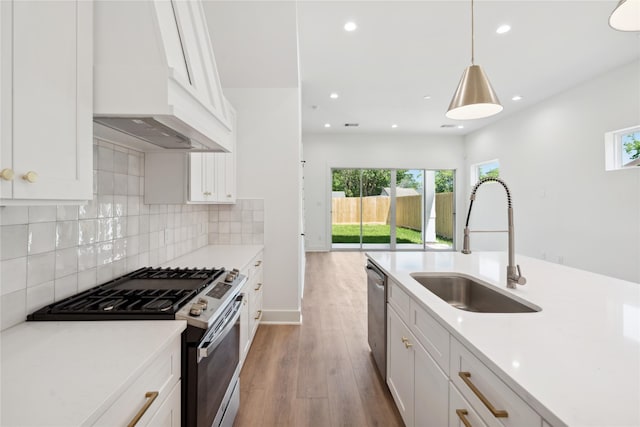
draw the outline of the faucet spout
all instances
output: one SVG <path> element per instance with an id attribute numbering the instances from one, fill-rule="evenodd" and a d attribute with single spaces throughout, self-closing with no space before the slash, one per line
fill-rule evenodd
<path id="1" fill-rule="evenodd" d="M 464 229 L 463 248 L 461 252 L 464 254 L 470 254 L 470 233 L 473 231 L 469 229 L 469 221 L 472 209 L 473 203 L 476 197 L 476 192 L 481 185 L 487 182 L 496 182 L 501 184 L 506 191 L 508 208 L 508 254 L 507 277 L 507 287 L 515 289 L 517 285 L 522 285 L 526 284 L 526 280 L 521 273 L 520 266 L 515 263 L 514 225 L 513 222 L 513 210 L 512 206 L 511 193 L 508 187 L 504 181 L 498 178 L 487 177 L 480 180 L 473 188 L 470 197 L 470 203 Z"/>

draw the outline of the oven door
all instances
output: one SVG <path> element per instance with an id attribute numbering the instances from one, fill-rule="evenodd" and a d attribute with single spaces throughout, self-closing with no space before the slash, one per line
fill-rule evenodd
<path id="1" fill-rule="evenodd" d="M 224 423 L 233 422 L 238 404 L 238 393 L 239 341 L 240 329 L 239 320 L 243 296 L 239 295 L 230 304 L 218 321 L 203 335 L 201 340 L 188 348 L 187 363 L 187 377 L 186 404 L 186 426 L 192 426 L 203 427 L 220 426 L 224 416 Z"/>

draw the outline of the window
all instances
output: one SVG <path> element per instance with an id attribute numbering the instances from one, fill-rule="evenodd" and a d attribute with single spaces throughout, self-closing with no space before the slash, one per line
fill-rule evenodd
<path id="1" fill-rule="evenodd" d="M 628 128 L 610 132 L 605 134 L 605 170 L 616 170 L 632 168 L 640 166 L 640 126 L 636 126 Z"/>
<path id="2" fill-rule="evenodd" d="M 455 170 L 395 169 L 336 169 L 331 170 L 331 198 L 332 202 L 331 219 L 332 249 L 399 250 L 453 250 L 455 215 L 454 202 Z"/>
<path id="3" fill-rule="evenodd" d="M 486 162 L 477 163 L 471 166 L 470 176 L 471 180 L 471 185 L 474 185 L 480 180 L 487 177 L 499 178 L 499 160 L 497 159 L 486 161 Z"/>

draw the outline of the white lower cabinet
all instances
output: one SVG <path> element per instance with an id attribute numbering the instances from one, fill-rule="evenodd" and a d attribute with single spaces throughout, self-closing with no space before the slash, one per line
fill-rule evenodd
<path id="1" fill-rule="evenodd" d="M 247 281 L 241 292 L 245 295 L 240 320 L 240 366 L 242 366 L 247 355 L 262 317 L 263 295 L 263 253 L 261 250 L 250 262 L 241 269 L 241 273 L 247 277 Z"/>
<path id="2" fill-rule="evenodd" d="M 388 306 L 388 341 L 387 382 L 406 426 L 410 427 L 415 426 L 446 426 L 448 417 L 448 378 L 440 369 L 437 364 L 417 340 L 393 308 Z"/>
<path id="3" fill-rule="evenodd" d="M 180 396 L 181 356 L 181 337 L 177 336 L 166 350 L 158 354 L 145 370 L 141 372 L 137 378 L 133 379 L 131 384 L 119 397 L 97 420 L 93 425 L 108 427 L 135 424 L 136 426 L 179 425 L 180 417 Z M 166 422 L 173 422 L 177 420 L 175 424 L 166 424 Z"/>

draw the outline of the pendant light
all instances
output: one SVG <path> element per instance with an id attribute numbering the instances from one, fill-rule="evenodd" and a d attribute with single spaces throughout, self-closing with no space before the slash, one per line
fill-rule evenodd
<path id="1" fill-rule="evenodd" d="M 462 120 L 477 119 L 492 116 L 502 111 L 503 109 L 486 75 L 480 66 L 474 64 L 474 2 L 471 0 L 471 65 L 465 69 L 456 91 L 450 104 L 445 117 L 456 120 Z"/>
<path id="2" fill-rule="evenodd" d="M 609 19 L 609 24 L 613 29 L 621 31 L 640 31 L 640 0 L 620 0 L 618 4 L 612 13 Z"/>

